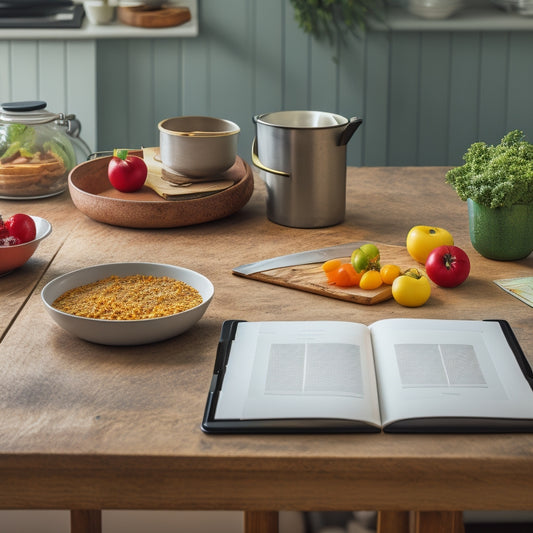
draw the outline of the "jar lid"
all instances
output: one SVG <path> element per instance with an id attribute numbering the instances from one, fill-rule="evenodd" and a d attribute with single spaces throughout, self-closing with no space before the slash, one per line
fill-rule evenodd
<path id="1" fill-rule="evenodd" d="M 12 123 L 15 122 L 25 124 L 42 124 L 65 119 L 65 115 L 52 113 L 46 110 L 47 103 L 44 101 L 20 101 L 16 102 L 1 103 L 0 121 Z"/>

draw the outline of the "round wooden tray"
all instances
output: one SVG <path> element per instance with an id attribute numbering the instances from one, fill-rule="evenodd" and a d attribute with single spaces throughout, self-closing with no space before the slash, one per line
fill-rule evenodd
<path id="1" fill-rule="evenodd" d="M 186 7 L 170 7 L 152 8 L 150 5 L 142 5 L 136 6 L 119 6 L 117 10 L 118 19 L 125 24 L 140 27 L 155 28 L 168 27 L 180 25 L 191 20 L 191 15 L 190 10 Z"/>
<path id="2" fill-rule="evenodd" d="M 80 164 L 70 171 L 68 182 L 69 191 L 74 204 L 82 212 L 94 220 L 112 225 L 135 228 L 166 228 L 192 225 L 216 220 L 234 214 L 247 203 L 253 192 L 253 174 L 249 165 L 238 156 L 235 163 L 223 176 L 235 179 L 235 184 L 219 192 L 200 198 L 173 200 L 165 200 L 147 187 L 132 193 L 122 193 L 111 187 L 107 174 L 110 156 L 97 158 Z M 141 152 L 131 151 L 132 154 L 143 156 Z"/>

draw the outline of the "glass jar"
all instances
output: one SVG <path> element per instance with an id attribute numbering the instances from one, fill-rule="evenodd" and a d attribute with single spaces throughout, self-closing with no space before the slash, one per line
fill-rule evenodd
<path id="1" fill-rule="evenodd" d="M 0 117 L 0 199 L 27 199 L 44 198 L 62 193 L 67 188 L 67 180 L 70 170 L 89 155 L 91 151 L 87 145 L 79 136 L 81 125 L 74 115 L 55 114 L 46 110 L 46 101 L 24 101 L 1 104 Z"/>

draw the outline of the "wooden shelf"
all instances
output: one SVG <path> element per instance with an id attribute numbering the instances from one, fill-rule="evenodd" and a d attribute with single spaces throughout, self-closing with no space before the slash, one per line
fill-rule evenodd
<path id="1" fill-rule="evenodd" d="M 373 30 L 392 31 L 533 31 L 533 17 L 504 11 L 489 2 L 480 3 L 474 1 L 449 18 L 440 20 L 424 19 L 411 14 L 404 7 L 396 6 L 389 7 L 385 22 L 372 21 L 370 26 Z M 189 7 L 192 16 L 191 21 L 176 27 L 164 28 L 141 28 L 125 25 L 118 22 L 99 26 L 90 24 L 85 16 L 82 28 L 64 29 L 50 28 L 0 29 L 0 40 L 22 40 L 45 39 L 79 40 L 123 38 L 184 38 L 197 36 L 199 32 L 198 13 L 198 0 L 180 0 L 179 5 Z"/>
<path id="2" fill-rule="evenodd" d="M 533 16 L 529 17 L 515 13 L 506 12 L 490 4 L 484 7 L 479 6 L 465 7 L 449 18 L 439 20 L 425 19 L 415 16 L 402 7 L 390 7 L 384 24 L 375 21 L 372 25 L 372 29 L 399 31 L 529 31 L 533 30 Z"/>
<path id="3" fill-rule="evenodd" d="M 81 28 L 34 28 L 22 29 L 18 28 L 8 29 L 4 28 L 0 29 L 0 40 L 43 40 L 47 39 L 62 40 L 87 40 L 120 38 L 124 39 L 135 38 L 184 38 L 197 36 L 199 32 L 198 15 L 198 0 L 180 0 L 179 5 L 191 9 L 191 21 L 178 26 L 165 28 L 143 28 L 125 25 L 117 22 L 107 25 L 92 25 L 85 16 Z"/>

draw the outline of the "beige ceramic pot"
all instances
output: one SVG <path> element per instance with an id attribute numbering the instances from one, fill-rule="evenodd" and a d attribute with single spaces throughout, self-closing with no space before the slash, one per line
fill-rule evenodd
<path id="1" fill-rule="evenodd" d="M 229 169 L 236 161 L 238 136 L 240 129 L 238 125 L 228 120 L 210 117 L 196 116 L 182 116 L 163 120 L 158 125 L 160 133 L 160 155 L 163 165 L 180 174 L 193 177 L 205 177 L 218 175 Z"/>

